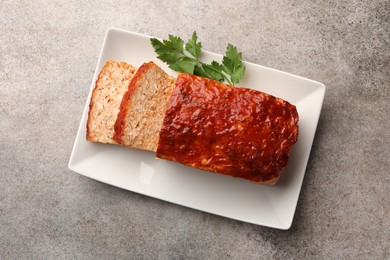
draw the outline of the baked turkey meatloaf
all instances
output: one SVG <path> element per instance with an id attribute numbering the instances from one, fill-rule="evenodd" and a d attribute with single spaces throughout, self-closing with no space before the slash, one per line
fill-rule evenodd
<path id="1" fill-rule="evenodd" d="M 128 89 L 124 95 L 120 107 L 120 111 L 116 119 L 114 140 L 120 144 L 128 147 L 151 151 L 156 151 L 162 122 L 165 115 L 166 107 L 171 95 L 173 89 L 175 85 L 175 78 L 171 77 L 153 62 L 149 62 L 143 64 L 137 71 L 132 79 Z"/>
<path id="2" fill-rule="evenodd" d="M 273 184 L 278 180 L 287 163 L 290 151 L 298 136 L 298 114 L 295 106 L 282 99 L 252 89 L 240 88 L 222 84 L 213 80 L 183 73 L 178 76 L 166 113 L 161 130 L 157 151 L 157 157 L 185 164 L 197 168 L 217 173 L 246 179 L 256 183 Z"/>
<path id="3" fill-rule="evenodd" d="M 92 93 L 89 108 L 86 139 L 89 141 L 114 144 L 117 143 L 113 140 L 114 132 L 114 126 L 123 96 L 127 90 L 131 80 L 136 70 L 134 67 L 124 62 L 108 61 L 102 69 L 99 75 Z"/>

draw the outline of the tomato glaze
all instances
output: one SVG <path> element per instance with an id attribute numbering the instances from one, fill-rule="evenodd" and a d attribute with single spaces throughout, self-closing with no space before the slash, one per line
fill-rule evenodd
<path id="1" fill-rule="evenodd" d="M 240 88 L 222 84 L 213 80 L 183 73 L 178 76 L 175 88 L 168 106 L 161 131 L 157 152 L 158 157 L 182 163 L 200 169 L 246 179 L 255 182 L 271 182 L 278 179 L 280 174 L 287 163 L 290 150 L 298 137 L 298 114 L 295 106 L 281 99 L 259 91 L 245 88 Z"/>

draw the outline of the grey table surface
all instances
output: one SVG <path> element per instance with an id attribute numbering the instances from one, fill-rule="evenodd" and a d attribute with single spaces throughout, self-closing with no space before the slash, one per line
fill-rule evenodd
<path id="1" fill-rule="evenodd" d="M 390 152 L 390 1 L 295 1 L 280 0 L 253 1 L 121 1 L 13 1 L 1 0 L 0 5 L 0 203 L 0 259 L 22 259 L 26 258 L 63 259 L 83 258 L 180 259 L 386 259 L 390 259 L 390 202 Z M 110 186 L 82 176 L 69 170 L 67 165 L 93 76 L 105 32 L 110 26 L 164 38 L 170 33 L 187 38 L 196 30 L 206 50 L 223 53 L 228 41 L 241 49 L 245 60 L 323 82 L 327 87 L 324 103 L 292 226 L 289 230 L 283 231 L 245 223 L 183 207 Z"/>

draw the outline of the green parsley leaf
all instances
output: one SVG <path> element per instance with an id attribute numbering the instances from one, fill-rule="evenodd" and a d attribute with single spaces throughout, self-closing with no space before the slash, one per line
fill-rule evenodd
<path id="1" fill-rule="evenodd" d="M 225 79 L 221 69 L 222 67 L 222 65 L 215 61 L 213 61 L 211 65 L 205 64 L 198 65 L 195 67 L 194 74 L 200 76 L 208 78 L 221 82 Z"/>
<path id="2" fill-rule="evenodd" d="M 211 66 L 217 70 L 220 71 L 222 71 L 222 65 L 219 63 L 215 61 L 212 61 Z"/>
<path id="3" fill-rule="evenodd" d="M 204 64 L 202 64 L 202 68 L 204 72 L 208 75 L 207 77 L 215 80 L 220 82 L 224 80 L 224 77 L 221 71 L 217 68 L 212 65 Z"/>
<path id="4" fill-rule="evenodd" d="M 183 48 L 184 42 L 180 37 L 172 36 L 174 35 L 169 35 L 169 40 L 164 40 L 164 44 L 169 47 L 175 49 L 180 52 L 183 52 Z"/>
<path id="5" fill-rule="evenodd" d="M 231 81 L 232 85 L 234 85 L 238 83 L 243 77 L 245 73 L 245 67 L 242 65 L 241 65 L 237 67 L 231 75 Z"/>
<path id="6" fill-rule="evenodd" d="M 197 42 L 197 36 L 196 32 L 193 32 L 191 39 L 189 40 L 185 46 L 185 49 L 191 54 L 192 54 L 195 59 L 198 59 L 202 46 L 200 42 Z"/>
<path id="7" fill-rule="evenodd" d="M 179 72 L 183 72 L 191 74 L 194 74 L 194 71 L 196 63 L 197 63 L 196 60 L 190 59 L 192 58 L 185 57 L 175 62 L 170 64 L 169 67 L 174 70 Z"/>
<path id="8" fill-rule="evenodd" d="M 230 75 L 231 83 L 234 85 L 238 83 L 241 79 L 243 76 L 245 72 L 245 68 L 242 63 L 242 53 L 238 52 L 237 48 L 232 45 L 229 43 L 224 57 L 223 58 L 223 71 L 226 73 Z"/>
<path id="9" fill-rule="evenodd" d="M 210 64 L 207 64 L 199 60 L 202 46 L 201 42 L 198 42 L 198 38 L 196 32 L 194 32 L 191 37 L 185 45 L 183 40 L 179 37 L 171 35 L 168 36 L 168 40 L 161 41 L 155 38 L 150 39 L 151 43 L 157 54 L 159 59 L 167 63 L 169 67 L 175 71 L 189 73 L 200 76 L 209 78 L 221 82 L 225 80 L 230 84 L 233 85 L 237 84 L 242 78 L 245 72 L 245 67 L 242 62 L 242 53 L 238 52 L 237 48 L 230 44 L 228 44 L 225 56 L 223 57 L 222 64 L 214 61 Z"/>
<path id="10" fill-rule="evenodd" d="M 168 64 L 173 63 L 185 57 L 185 55 L 180 51 L 170 42 L 165 41 L 163 42 L 159 41 L 158 39 L 152 38 L 151 41 L 153 47 L 158 55 L 158 58 L 167 63 Z"/>
<path id="11" fill-rule="evenodd" d="M 200 76 L 203 77 L 210 78 L 208 74 L 203 70 L 202 65 L 196 65 L 194 69 L 194 75 Z"/>

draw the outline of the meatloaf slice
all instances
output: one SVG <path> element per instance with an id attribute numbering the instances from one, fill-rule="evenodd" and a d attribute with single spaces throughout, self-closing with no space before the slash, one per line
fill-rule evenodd
<path id="1" fill-rule="evenodd" d="M 204 170 L 246 179 L 256 183 L 273 184 L 278 180 L 282 171 L 286 166 L 291 148 L 298 138 L 298 114 L 295 106 L 284 100 L 262 92 L 250 89 L 233 87 L 208 79 L 188 74 L 179 74 L 166 113 L 160 135 L 157 151 L 157 157 L 174 161 Z"/>
<path id="2" fill-rule="evenodd" d="M 167 74 L 158 66 L 154 62 L 145 63 L 138 69 L 131 82 L 128 89 L 123 98 L 115 125 L 115 131 L 114 140 L 120 144 L 128 147 L 151 151 L 156 151 L 160 131 L 168 102 L 175 84 L 175 78 L 171 77 Z"/>
<path id="3" fill-rule="evenodd" d="M 109 60 L 102 69 L 99 75 L 92 93 L 89 108 L 86 139 L 89 141 L 114 144 L 117 143 L 113 140 L 114 132 L 114 126 L 123 96 L 127 90 L 131 80 L 136 70 L 134 67 L 124 62 L 116 62 Z"/>

